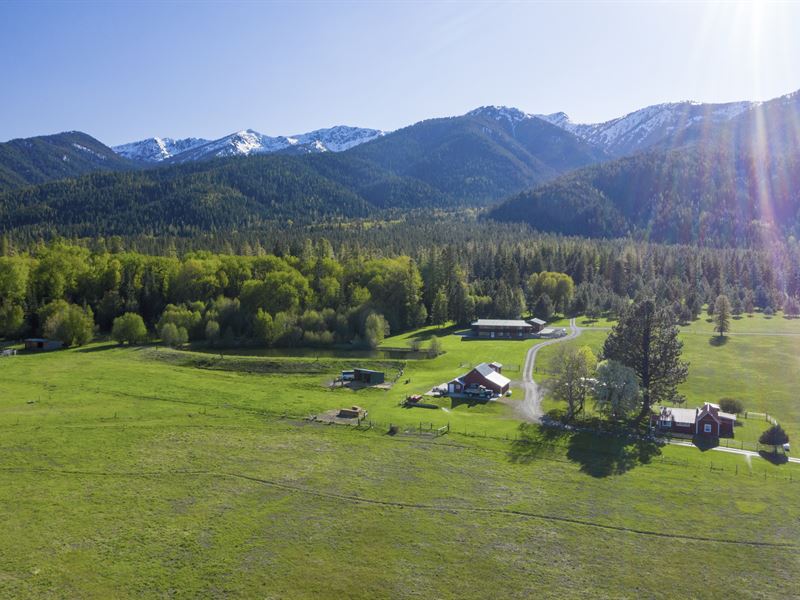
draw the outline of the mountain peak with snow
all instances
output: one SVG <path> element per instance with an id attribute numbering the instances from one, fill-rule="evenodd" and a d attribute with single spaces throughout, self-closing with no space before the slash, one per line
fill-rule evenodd
<path id="1" fill-rule="evenodd" d="M 690 128 L 700 123 L 721 124 L 730 120 L 757 105 L 757 103 L 744 101 L 719 104 L 707 104 L 690 101 L 684 101 L 652 105 L 602 123 L 586 124 L 573 123 L 564 112 L 536 116 L 572 133 L 585 141 L 602 148 L 611 155 L 620 156 L 633 153 L 670 139 L 678 137 Z"/>
<path id="2" fill-rule="evenodd" d="M 311 153 L 328 152 L 340 152 L 384 135 L 384 131 L 348 126 L 336 126 L 291 136 L 268 136 L 252 129 L 244 129 L 215 140 L 188 138 L 180 140 L 154 137 L 114 147 L 113 149 L 117 154 L 141 163 L 157 163 L 165 161 L 181 163 L 220 157 L 237 156 L 282 152 Z"/>
<path id="3" fill-rule="evenodd" d="M 532 116 L 514 107 L 501 106 L 497 105 L 487 105 L 475 109 L 467 113 L 467 116 L 477 116 L 491 119 L 499 121 L 507 121 L 512 125 L 532 117 Z"/>
<path id="4" fill-rule="evenodd" d="M 150 163 L 160 162 L 180 153 L 209 142 L 208 140 L 197 138 L 174 139 L 170 138 L 151 137 L 143 140 L 113 147 L 115 153 L 126 158 L 136 161 Z"/>

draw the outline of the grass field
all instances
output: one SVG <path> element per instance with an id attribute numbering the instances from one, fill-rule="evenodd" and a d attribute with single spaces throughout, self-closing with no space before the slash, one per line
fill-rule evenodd
<path id="1" fill-rule="evenodd" d="M 777 322 L 787 328 L 770 332 L 769 328 L 776 319 L 757 315 L 733 322 L 732 335 L 726 337 L 722 344 L 712 330 L 712 326 L 702 319 L 681 330 L 681 339 L 684 344 L 683 358 L 690 363 L 688 380 L 679 390 L 687 396 L 687 406 L 698 405 L 706 401 L 714 402 L 724 397 L 740 398 L 749 411 L 767 412 L 778 419 L 791 437 L 800 435 L 800 335 L 792 335 L 797 321 L 780 318 Z M 576 340 L 566 343 L 589 346 L 599 354 L 608 331 L 584 330 Z M 557 345 L 540 350 L 535 376 L 538 380 L 547 378 L 550 364 L 557 351 Z M 744 429 L 737 428 L 737 435 L 743 435 L 742 439 L 755 441 L 766 425 L 755 419 L 746 420 Z M 548 411 L 558 406 L 547 399 L 543 405 Z"/>
<path id="2" fill-rule="evenodd" d="M 391 391 L 326 389 L 325 382 L 351 361 L 228 357 L 98 344 L 85 348 L 38 355 L 22 355 L 0 361 L 0 516 L 6 526 L 0 540 L 0 597 L 165 597 L 363 598 L 566 597 L 586 596 L 623 598 L 660 597 L 791 597 L 797 590 L 800 471 L 796 465 L 773 466 L 766 461 L 685 448 L 628 445 L 583 434 L 557 436 L 517 422 L 510 407 L 496 404 L 450 407 L 450 411 L 398 408 L 396 401 L 408 393 L 422 391 L 485 359 L 519 366 L 531 342 L 465 342 L 432 329 L 410 335 L 441 335 L 446 353 L 436 359 L 406 362 L 402 381 Z M 452 433 L 437 439 L 309 423 L 293 416 L 353 403 L 365 405 L 376 420 L 413 423 L 438 419 L 454 423 Z M 684 572 L 701 568 L 716 584 L 701 588 Z M 604 331 L 586 331 L 577 343 L 602 344 Z M 697 336 L 710 350 L 728 352 L 744 336 L 718 348 Z M 370 365 L 392 368 L 403 364 L 381 360 Z M 386 345 L 403 346 L 403 338 L 391 338 Z M 459 426 L 477 435 L 459 435 Z"/>

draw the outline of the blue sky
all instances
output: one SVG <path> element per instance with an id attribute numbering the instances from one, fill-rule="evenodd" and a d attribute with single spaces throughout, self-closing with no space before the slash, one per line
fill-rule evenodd
<path id="1" fill-rule="evenodd" d="M 678 100 L 721 101 L 771 98 L 800 88 L 800 3 L 515 2 L 511 3 L 335 2 L 162 3 L 0 2 L 0 140 L 78 129 L 112 145 L 154 135 L 216 137 L 247 127 L 272 135 L 297 133 L 340 123 L 392 130 L 428 117 L 461 114 L 482 104 L 506 104 L 531 112 L 565 111 L 577 122 L 603 121 L 649 104 Z"/>

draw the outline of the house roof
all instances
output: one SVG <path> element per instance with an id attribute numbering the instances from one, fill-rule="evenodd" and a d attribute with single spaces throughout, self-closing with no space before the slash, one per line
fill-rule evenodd
<path id="1" fill-rule="evenodd" d="M 697 415 L 697 409 L 666 407 L 661 407 L 659 418 L 661 420 L 670 420 L 676 423 L 687 424 L 695 424 Z"/>
<path id="2" fill-rule="evenodd" d="M 510 383 L 511 380 L 499 373 L 487 363 L 481 363 L 472 370 L 476 371 L 486 379 L 499 386 L 504 387 Z"/>
<path id="3" fill-rule="evenodd" d="M 703 407 L 699 409 L 699 413 L 697 417 L 698 420 L 708 415 L 709 415 L 718 422 L 721 420 L 736 420 L 736 415 L 734 414 L 728 413 L 721 411 L 719 405 L 706 402 Z"/>
<path id="4" fill-rule="evenodd" d="M 687 408 L 661 407 L 659 417 L 660 420 L 671 420 L 676 423 L 687 424 L 694 424 L 708 414 L 718 422 L 721 420 L 736 420 L 736 415 L 720 411 L 718 406 L 710 403 L 705 403 L 702 408 Z"/>
<path id="5" fill-rule="evenodd" d="M 518 319 L 519 320 L 503 319 L 479 319 L 472 323 L 472 326 L 497 327 L 517 327 L 530 328 L 531 324 L 524 320 Z"/>
<path id="6" fill-rule="evenodd" d="M 545 325 L 546 323 L 546 321 L 537 318 L 533 318 L 529 320 L 530 323 L 540 325 Z"/>

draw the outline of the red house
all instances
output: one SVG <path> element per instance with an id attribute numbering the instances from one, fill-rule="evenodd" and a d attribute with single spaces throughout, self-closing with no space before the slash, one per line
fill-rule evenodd
<path id="1" fill-rule="evenodd" d="M 652 415 L 650 424 L 656 429 L 663 433 L 669 432 L 712 437 L 733 437 L 737 415 L 723 412 L 718 405 L 706 402 L 703 407 L 694 409 L 661 407 L 658 415 Z"/>
<path id="2" fill-rule="evenodd" d="M 478 386 L 482 386 L 498 395 L 503 395 L 509 390 L 510 380 L 501 374 L 502 368 L 502 364 L 494 362 L 490 363 L 481 363 L 466 374 L 448 383 L 448 394 L 460 394 L 465 393 L 466 388 L 473 388 Z"/>

